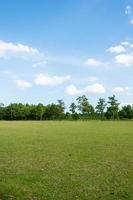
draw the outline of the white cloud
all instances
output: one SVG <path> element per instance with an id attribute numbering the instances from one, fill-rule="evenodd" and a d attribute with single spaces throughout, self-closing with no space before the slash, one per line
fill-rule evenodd
<path id="1" fill-rule="evenodd" d="M 117 55 L 115 58 L 116 63 L 121 64 L 127 66 L 129 66 L 133 64 L 133 54 L 119 54 L 121 55 Z"/>
<path id="2" fill-rule="evenodd" d="M 133 19 L 131 19 L 130 23 L 133 25 Z"/>
<path id="3" fill-rule="evenodd" d="M 115 87 L 117 88 L 113 88 L 112 92 L 117 93 L 124 93 L 129 91 L 131 89 L 128 87 Z"/>
<path id="4" fill-rule="evenodd" d="M 98 83 L 94 83 L 96 84 L 90 85 L 88 86 L 83 89 L 85 93 L 90 93 L 97 94 L 101 94 L 105 93 L 105 89 L 104 86 Z"/>
<path id="5" fill-rule="evenodd" d="M 23 89 L 27 88 L 31 88 L 32 86 L 33 85 L 29 82 L 24 80 L 16 80 L 16 84 L 19 88 Z"/>
<path id="6" fill-rule="evenodd" d="M 133 18 L 132 7 L 129 5 L 127 5 L 125 10 L 125 14 L 129 16 L 130 21 L 130 25 L 131 23 L 133 26 Z"/>
<path id="7" fill-rule="evenodd" d="M 93 58 L 89 58 L 86 63 L 88 66 L 96 67 L 99 66 L 103 65 L 104 63 L 98 60 Z"/>
<path id="8" fill-rule="evenodd" d="M 47 63 L 47 61 L 45 60 L 41 61 L 40 61 L 32 64 L 32 67 L 35 68 L 45 66 Z"/>
<path id="9" fill-rule="evenodd" d="M 111 47 L 108 49 L 107 50 L 108 52 L 113 53 L 119 53 L 117 54 L 125 52 L 126 50 L 122 45 L 118 45 L 118 46 Z"/>
<path id="10" fill-rule="evenodd" d="M 33 48 L 29 46 L 21 44 L 16 44 L 9 42 L 7 42 L 0 40 L 0 57 L 4 57 L 8 55 L 16 55 L 21 56 L 30 55 L 34 55 L 38 54 L 39 56 L 39 51 L 35 48 Z"/>
<path id="11" fill-rule="evenodd" d="M 130 44 L 130 48 L 133 48 L 133 44 Z"/>
<path id="12" fill-rule="evenodd" d="M 131 16 L 132 14 L 132 9 L 130 5 L 127 5 L 125 10 L 125 14 Z"/>
<path id="13" fill-rule="evenodd" d="M 72 85 L 67 86 L 66 89 L 66 93 L 70 95 L 77 95 L 82 93 L 82 90 L 78 89 L 77 88 L 76 86 L 72 84 Z"/>
<path id="14" fill-rule="evenodd" d="M 96 83 L 85 87 L 81 89 L 79 89 L 74 85 L 70 85 L 66 87 L 66 93 L 70 95 L 85 94 L 101 94 L 105 93 L 105 89 L 104 86 L 98 83 Z"/>
<path id="15" fill-rule="evenodd" d="M 125 46 L 129 46 L 131 44 L 127 41 L 123 41 L 125 42 L 121 42 L 121 45 Z"/>
<path id="16" fill-rule="evenodd" d="M 35 79 L 34 81 L 36 85 L 49 86 L 55 86 L 60 85 L 70 80 L 71 78 L 71 76 L 70 75 L 62 76 L 51 76 L 43 74 L 38 74 Z"/>

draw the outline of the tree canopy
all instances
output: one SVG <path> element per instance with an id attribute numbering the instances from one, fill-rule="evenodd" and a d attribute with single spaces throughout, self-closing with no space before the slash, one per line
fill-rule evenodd
<path id="1" fill-rule="evenodd" d="M 0 120 L 59 120 L 63 119 L 67 120 L 88 119 L 114 120 L 123 119 L 133 119 L 133 106 L 129 105 L 121 107 L 115 95 L 108 97 L 108 100 L 101 98 L 99 98 L 99 99 L 96 106 L 91 105 L 91 104 L 88 99 L 85 95 L 84 95 L 77 97 L 76 101 L 71 103 L 69 107 L 69 112 L 66 108 L 64 101 L 61 99 L 56 102 L 58 103 L 47 104 L 49 105 L 44 105 L 41 103 L 37 104 L 37 105 L 17 103 L 11 103 L 11 104 L 6 106 L 5 107 L 3 103 L 0 103 Z"/>

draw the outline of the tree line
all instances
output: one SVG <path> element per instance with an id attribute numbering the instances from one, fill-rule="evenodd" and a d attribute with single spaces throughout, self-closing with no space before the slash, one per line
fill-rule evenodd
<path id="1" fill-rule="evenodd" d="M 81 120 L 94 119 L 108 120 L 129 119 L 133 119 L 133 106 L 129 105 L 121 107 L 115 95 L 108 97 L 108 98 L 107 102 L 105 98 L 99 98 L 99 99 L 96 106 L 91 105 L 88 99 L 85 95 L 80 96 L 76 99 L 76 103 L 74 102 L 73 101 L 69 107 L 69 111 L 65 111 L 65 104 L 63 100 L 58 100 L 57 103 L 53 103 L 46 105 L 44 105 L 40 103 L 38 105 L 34 105 L 18 103 L 11 103 L 10 105 L 6 106 L 5 107 L 3 103 L 0 103 L 0 120 L 78 120 L 83 119 Z"/>

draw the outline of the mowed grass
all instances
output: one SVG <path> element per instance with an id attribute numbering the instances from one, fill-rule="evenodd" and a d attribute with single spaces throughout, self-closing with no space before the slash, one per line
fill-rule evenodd
<path id="1" fill-rule="evenodd" d="M 99 199 L 104 200 L 114 200 L 133 199 L 133 122 L 102 122 L 98 121 L 78 122 L 51 122 L 53 121 L 33 122 L 0 122 L 0 200 L 16 199 L 19 200 L 95 200 Z"/>

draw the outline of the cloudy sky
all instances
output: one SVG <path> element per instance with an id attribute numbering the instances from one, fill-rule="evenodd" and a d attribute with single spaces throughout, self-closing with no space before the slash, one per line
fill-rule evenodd
<path id="1" fill-rule="evenodd" d="M 1 0 L 0 3 L 0 102 L 7 104 L 12 102 L 35 103 L 41 102 L 45 104 L 56 102 L 57 99 L 63 99 L 68 104 L 75 99 L 79 95 L 86 94 L 91 103 L 95 104 L 99 97 L 107 97 L 115 93 L 122 104 L 133 103 L 133 2 L 130 0 L 88 0 L 25 0 L 21 1 L 15 0 Z"/>

